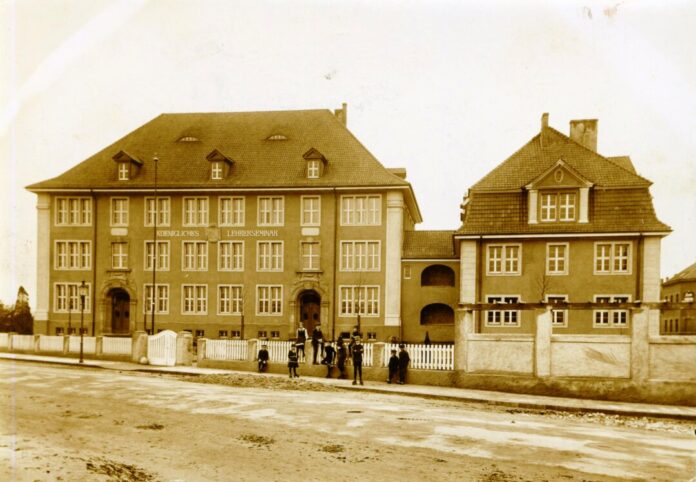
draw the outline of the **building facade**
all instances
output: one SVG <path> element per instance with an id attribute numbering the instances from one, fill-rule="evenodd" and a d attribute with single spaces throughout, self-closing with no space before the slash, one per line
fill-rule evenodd
<path id="1" fill-rule="evenodd" d="M 696 290 L 696 262 L 663 282 L 661 294 L 662 300 L 668 303 L 693 303 Z M 691 335 L 696 334 L 696 310 L 692 308 L 667 309 L 662 311 L 661 316 L 661 333 L 668 335 Z"/>

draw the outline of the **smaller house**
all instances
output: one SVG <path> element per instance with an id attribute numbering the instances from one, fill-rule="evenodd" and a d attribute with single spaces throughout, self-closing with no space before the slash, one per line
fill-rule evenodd
<path id="1" fill-rule="evenodd" d="M 662 283 L 661 294 L 662 300 L 669 303 L 676 303 L 693 302 L 696 291 L 696 263 L 693 264 Z M 660 329 L 661 333 L 666 335 L 675 334 L 683 335 L 686 334 L 696 334 L 696 309 L 666 309 L 661 312 L 661 322 Z"/>

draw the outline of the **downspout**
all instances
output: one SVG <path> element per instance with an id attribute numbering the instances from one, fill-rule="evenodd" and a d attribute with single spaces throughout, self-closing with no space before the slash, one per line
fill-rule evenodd
<path id="1" fill-rule="evenodd" d="M 337 258 L 340 256 L 338 243 L 337 234 L 340 211 L 339 210 L 338 198 L 336 188 L 333 188 L 334 196 L 334 205 L 335 211 L 333 227 L 334 244 L 333 267 L 333 297 L 334 295 L 333 304 L 333 312 L 331 328 L 331 337 L 332 341 L 336 341 L 335 330 L 336 319 L 338 315 L 338 296 L 337 273 Z"/>
<path id="2" fill-rule="evenodd" d="M 483 302 L 482 297 L 482 270 L 484 265 L 483 256 L 484 256 L 482 239 L 480 237 L 476 242 L 476 247 L 478 256 L 476 258 L 476 275 L 475 300 L 480 303 Z M 474 312 L 475 322 L 475 333 L 481 333 L 481 326 L 482 312 L 478 310 Z"/>
<path id="3" fill-rule="evenodd" d="M 92 336 L 96 336 L 95 328 L 96 326 L 96 318 L 97 314 L 96 309 L 96 275 L 97 271 L 96 267 L 97 261 L 97 222 L 98 216 L 97 203 L 97 199 L 92 189 L 90 189 L 90 193 L 92 200 L 93 223 L 92 256 L 92 297 L 91 301 L 92 329 Z"/>
<path id="4" fill-rule="evenodd" d="M 636 271 L 637 269 L 636 278 L 636 287 L 634 301 L 640 300 L 641 302 L 643 299 L 643 276 L 642 272 L 643 264 L 643 252 L 644 238 L 642 234 L 640 234 L 637 243 L 637 256 Z"/>

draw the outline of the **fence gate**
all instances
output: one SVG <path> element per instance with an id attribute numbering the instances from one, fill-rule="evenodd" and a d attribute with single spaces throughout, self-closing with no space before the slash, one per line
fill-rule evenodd
<path id="1" fill-rule="evenodd" d="M 176 361 L 176 340 L 177 336 L 175 332 L 170 330 L 166 330 L 148 338 L 148 360 L 150 365 L 167 366 L 174 366 Z"/>

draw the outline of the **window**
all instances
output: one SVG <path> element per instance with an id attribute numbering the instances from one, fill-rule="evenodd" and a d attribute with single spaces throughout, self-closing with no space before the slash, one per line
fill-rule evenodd
<path id="1" fill-rule="evenodd" d="M 66 313 L 69 311 L 73 312 L 81 310 L 81 299 L 79 295 L 79 286 L 82 284 L 77 282 L 71 283 L 68 282 L 64 283 L 54 283 L 54 312 L 62 312 Z M 86 282 L 87 292 L 84 302 L 84 309 L 85 313 L 91 312 L 91 284 Z"/>
<path id="2" fill-rule="evenodd" d="M 186 284 L 182 286 L 182 314 L 207 314 L 207 285 L 201 284 Z"/>
<path id="3" fill-rule="evenodd" d="M 240 338 L 241 336 L 241 331 L 239 330 L 231 330 L 230 334 L 232 338 Z"/>
<path id="4" fill-rule="evenodd" d="M 257 333 L 257 338 L 262 339 L 266 339 L 267 337 L 267 331 L 265 330 L 259 330 Z"/>
<path id="5" fill-rule="evenodd" d="M 520 310 L 486 310 L 486 326 L 496 327 L 505 326 L 515 327 L 519 326 L 520 314 Z M 512 296 L 497 295 L 493 296 L 487 296 L 487 303 L 497 303 L 506 304 L 519 302 L 519 296 Z"/>
<path id="6" fill-rule="evenodd" d="M 153 290 L 153 284 L 145 284 L 144 287 L 145 298 L 143 306 L 144 306 L 144 314 L 151 314 L 153 309 L 153 305 L 156 306 L 156 314 L 169 314 L 169 284 L 156 284 L 156 290 Z"/>
<path id="7" fill-rule="evenodd" d="M 243 241 L 220 241 L 218 244 L 218 271 L 243 271 L 244 267 L 244 245 Z"/>
<path id="8" fill-rule="evenodd" d="M 111 198 L 111 226 L 117 227 L 124 226 L 128 226 L 128 214 L 129 198 Z"/>
<path id="9" fill-rule="evenodd" d="M 219 338 L 227 338 L 228 336 L 228 331 L 226 330 L 219 330 L 218 335 Z"/>
<path id="10" fill-rule="evenodd" d="M 505 244 L 503 245 L 488 245 L 487 254 L 488 259 L 487 264 L 487 274 L 492 275 L 521 275 L 521 244 Z"/>
<path id="11" fill-rule="evenodd" d="M 257 271 L 283 271 L 283 242 L 279 241 L 259 241 L 257 244 Z"/>
<path id="12" fill-rule="evenodd" d="M 549 243 L 545 246 L 547 247 L 546 258 L 546 274 L 551 275 L 564 275 L 568 274 L 568 243 Z"/>
<path id="13" fill-rule="evenodd" d="M 257 288 L 257 315 L 282 315 L 282 285 L 259 285 Z"/>
<path id="14" fill-rule="evenodd" d="M 594 327 L 615 327 L 613 328 L 627 327 L 628 317 L 628 309 L 597 309 L 593 311 Z M 630 301 L 630 295 L 598 295 L 594 297 L 596 303 L 626 303 Z"/>
<path id="15" fill-rule="evenodd" d="M 183 226 L 208 226 L 208 197 L 185 197 L 183 200 Z"/>
<path id="16" fill-rule="evenodd" d="M 320 196 L 302 196 L 301 201 L 302 208 L 301 219 L 301 226 L 320 226 Z"/>
<path id="17" fill-rule="evenodd" d="M 371 341 L 376 341 L 377 337 L 377 333 L 375 332 L 368 332 L 367 335 L 368 340 Z"/>
<path id="18" fill-rule="evenodd" d="M 631 270 L 631 243 L 621 242 L 600 242 L 595 244 L 595 274 L 630 274 Z"/>
<path id="19" fill-rule="evenodd" d="M 64 328 L 62 327 L 56 327 L 55 330 L 55 335 L 59 336 L 64 334 Z"/>
<path id="20" fill-rule="evenodd" d="M 257 224 L 260 226 L 284 226 L 284 198 L 281 196 L 276 196 L 274 197 L 258 197 L 258 220 Z"/>
<path id="21" fill-rule="evenodd" d="M 155 256 L 156 258 L 156 271 L 169 271 L 169 260 L 170 250 L 169 241 L 157 241 L 157 252 L 155 255 L 154 242 L 152 241 L 145 241 L 145 270 L 151 271 L 155 264 Z"/>
<path id="22" fill-rule="evenodd" d="M 552 326 L 557 327 L 568 327 L 568 310 L 551 309 L 552 321 Z M 546 302 L 551 304 L 556 303 L 564 303 L 568 302 L 568 295 L 546 295 Z"/>
<path id="23" fill-rule="evenodd" d="M 223 177 L 223 168 L 222 161 L 212 161 L 211 164 L 211 179 L 216 180 L 221 180 Z"/>
<path id="24" fill-rule="evenodd" d="M 112 269 L 128 269 L 128 243 L 124 242 L 115 242 L 111 244 L 111 257 L 112 261 L 111 265 Z"/>
<path id="25" fill-rule="evenodd" d="M 155 213 L 155 199 L 154 197 L 150 197 L 145 199 L 145 226 L 154 226 L 155 222 L 155 214 L 157 214 L 157 226 L 166 227 L 170 225 L 170 210 L 171 202 L 169 197 L 157 197 L 157 212 Z"/>
<path id="26" fill-rule="evenodd" d="M 341 241 L 341 271 L 380 271 L 380 241 Z"/>
<path id="27" fill-rule="evenodd" d="M 357 315 L 374 317 L 379 316 L 380 310 L 379 286 L 339 286 L 340 300 L 340 316 L 355 316 Z"/>
<path id="28" fill-rule="evenodd" d="M 58 226 L 87 226 L 91 225 L 92 213 L 92 202 L 91 198 L 81 197 L 56 197 L 55 224 Z"/>
<path id="29" fill-rule="evenodd" d="M 320 244 L 317 242 L 302 242 L 301 245 L 302 270 L 307 271 L 319 270 L 320 268 L 319 259 L 320 261 Z"/>
<path id="30" fill-rule="evenodd" d="M 122 162 L 118 163 L 118 179 L 121 180 L 128 180 L 129 178 L 129 163 L 127 162 Z"/>
<path id="31" fill-rule="evenodd" d="M 195 337 L 197 338 L 206 336 L 205 335 L 205 330 L 195 330 Z"/>
<path id="32" fill-rule="evenodd" d="M 377 195 L 365 196 L 341 196 L 341 225 L 381 225 L 381 196 Z"/>
<path id="33" fill-rule="evenodd" d="M 207 271 L 208 267 L 208 245 L 207 241 L 182 241 L 182 270 L 187 271 Z"/>
<path id="34" fill-rule="evenodd" d="M 555 192 L 553 193 L 541 193 L 540 218 L 542 222 L 550 222 L 561 221 L 566 222 L 571 221 L 575 221 L 576 217 L 576 197 L 575 193 L 570 193 L 566 192 L 560 193 Z"/>
<path id="35" fill-rule="evenodd" d="M 403 267 L 403 275 L 404 279 L 411 279 L 411 266 L 407 266 L 409 265 Z"/>
<path id="36" fill-rule="evenodd" d="M 316 179 L 320 177 L 320 161 L 316 159 L 311 159 L 307 161 L 307 177 L 310 179 Z"/>
<path id="37" fill-rule="evenodd" d="M 91 269 L 91 241 L 62 241 L 55 241 L 55 270 L 80 270 Z"/>
<path id="38" fill-rule="evenodd" d="M 280 338 L 280 332 L 278 331 L 271 331 L 271 338 L 278 339 Z"/>
<path id="39" fill-rule="evenodd" d="M 218 221 L 220 226 L 244 226 L 245 222 L 245 197 L 221 197 L 219 200 L 219 217 Z"/>
<path id="40" fill-rule="evenodd" d="M 242 295 L 242 285 L 218 285 L 218 315 L 226 315 L 241 314 L 243 306 Z"/>

